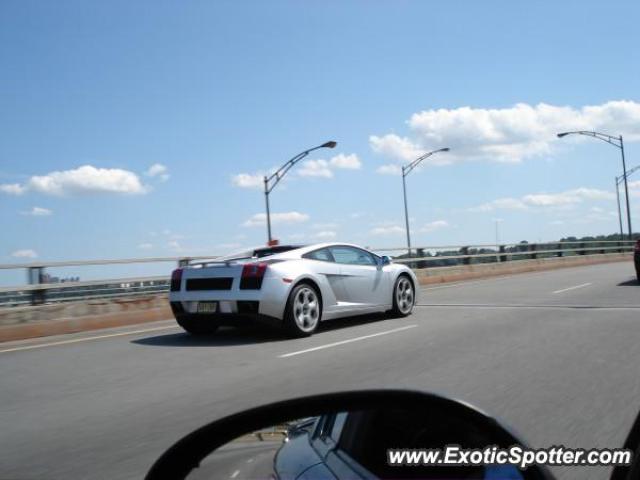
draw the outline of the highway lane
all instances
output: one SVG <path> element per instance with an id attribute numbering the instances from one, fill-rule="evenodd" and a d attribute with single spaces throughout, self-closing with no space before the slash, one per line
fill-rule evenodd
<path id="1" fill-rule="evenodd" d="M 198 468 L 189 475 L 189 480 L 238 479 L 269 479 L 274 470 L 273 465 L 276 454 L 283 443 L 281 439 L 261 442 L 235 442 L 224 446 L 203 460 Z"/>
<path id="2" fill-rule="evenodd" d="M 294 396 L 347 389 L 394 387 L 433 390 L 466 400 L 503 419 L 534 446 L 612 447 L 621 445 L 640 406 L 640 298 L 631 263 L 614 263 L 427 287 L 414 314 L 406 319 L 371 318 L 327 323 L 319 334 L 307 339 L 287 340 L 270 331 L 224 331 L 212 338 L 193 339 L 165 321 L 156 325 L 1 345 L 0 350 L 70 340 L 76 342 L 0 353 L 0 478 L 140 478 L 157 456 L 175 440 L 209 420 L 255 405 Z M 605 468 L 556 469 L 561 478 L 604 478 Z M 90 340 L 94 337 L 151 329 L 162 329 Z"/>

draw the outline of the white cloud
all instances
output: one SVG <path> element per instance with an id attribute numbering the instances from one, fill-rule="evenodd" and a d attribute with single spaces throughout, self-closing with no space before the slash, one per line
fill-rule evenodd
<path id="1" fill-rule="evenodd" d="M 295 167 L 295 175 L 289 174 L 286 178 L 304 177 L 329 178 L 333 178 L 335 169 L 346 169 L 355 170 L 361 168 L 361 162 L 356 154 L 339 154 L 328 160 L 322 159 L 312 159 L 302 161 L 300 165 Z M 261 171 L 252 174 L 248 173 L 241 173 L 232 176 L 232 184 L 236 187 L 262 189 L 264 186 L 264 175 Z M 270 171 L 276 172 L 275 168 Z"/>
<path id="2" fill-rule="evenodd" d="M 493 211 L 497 209 L 506 209 L 511 210 L 522 209 L 526 209 L 527 207 L 522 201 L 514 198 L 501 198 L 480 205 L 475 207 L 469 208 L 468 211 L 479 212 L 486 212 Z"/>
<path id="3" fill-rule="evenodd" d="M 581 203 L 585 200 L 605 200 L 614 199 L 615 195 L 609 192 L 595 189 L 583 188 L 579 188 L 559 193 L 551 194 L 542 193 L 540 194 L 525 195 L 522 199 L 525 204 L 532 206 L 557 206 Z"/>
<path id="4" fill-rule="evenodd" d="M 362 164 L 360 160 L 357 155 L 352 153 L 348 155 L 340 154 L 336 156 L 332 157 L 329 163 L 332 167 L 340 169 L 347 169 L 356 170 L 361 168 Z"/>
<path id="5" fill-rule="evenodd" d="M 237 242 L 230 242 L 228 243 L 224 243 L 218 244 L 213 247 L 215 251 L 216 250 L 230 251 L 239 249 L 242 245 L 241 243 Z"/>
<path id="6" fill-rule="evenodd" d="M 394 235 L 405 234 L 405 228 L 401 227 L 397 225 L 387 225 L 385 226 L 381 226 L 375 227 L 369 231 L 371 235 L 381 236 Z"/>
<path id="7" fill-rule="evenodd" d="M 142 243 L 138 245 L 139 250 L 140 249 L 147 250 L 153 248 L 153 244 L 151 243 Z"/>
<path id="8" fill-rule="evenodd" d="M 20 212 L 24 215 L 35 216 L 49 216 L 53 213 L 52 210 L 45 208 L 34 206 L 31 210 Z"/>
<path id="9" fill-rule="evenodd" d="M 449 226 L 448 222 L 444 220 L 435 220 L 437 221 L 430 222 L 424 225 L 420 230 L 422 232 L 429 233 Z"/>
<path id="10" fill-rule="evenodd" d="M 615 195 L 606 191 L 589 188 L 582 187 L 558 193 L 545 193 L 529 194 L 519 198 L 502 198 L 467 209 L 470 211 L 481 212 L 488 212 L 500 209 L 511 210 L 521 210 L 531 208 L 554 208 L 571 206 L 582 203 L 586 200 L 610 200 L 615 198 Z"/>
<path id="11" fill-rule="evenodd" d="M 339 224 L 337 223 L 331 222 L 329 223 L 316 223 L 311 226 L 312 229 L 317 230 L 330 230 L 338 228 Z"/>
<path id="12" fill-rule="evenodd" d="M 144 173 L 150 177 L 157 177 L 163 182 L 168 180 L 170 176 L 169 176 L 167 167 L 159 163 L 155 163 Z"/>
<path id="13" fill-rule="evenodd" d="M 171 240 L 167 242 L 167 246 L 171 249 L 177 251 L 182 251 L 182 247 L 180 243 L 176 240 Z"/>
<path id="14" fill-rule="evenodd" d="M 37 252 L 31 249 L 20 249 L 22 250 L 18 250 L 11 253 L 11 256 L 17 258 L 29 258 L 33 259 L 38 257 L 38 256 Z"/>
<path id="15" fill-rule="evenodd" d="M 142 194 L 148 192 L 148 188 L 142 184 L 138 175 L 130 171 L 119 169 L 98 168 L 90 165 L 85 165 L 74 169 L 63 171 L 54 171 L 45 175 L 33 176 L 23 185 L 15 184 L 2 186 L 2 190 L 6 193 L 20 194 L 29 191 L 50 195 L 61 196 L 76 194 L 110 193 L 117 194 Z"/>
<path id="16" fill-rule="evenodd" d="M 250 188 L 259 189 L 264 188 L 264 175 L 259 173 L 253 174 L 242 173 L 232 176 L 232 185 L 242 188 Z"/>
<path id="17" fill-rule="evenodd" d="M 25 193 L 26 189 L 25 187 L 21 185 L 16 183 L 17 184 L 0 184 L 0 192 L 12 195 L 21 195 Z"/>
<path id="18" fill-rule="evenodd" d="M 395 134 L 388 134 L 382 137 L 372 135 L 369 139 L 371 148 L 375 152 L 394 159 L 406 161 L 411 161 L 417 158 L 425 152 L 406 137 L 402 138 Z"/>
<path id="19" fill-rule="evenodd" d="M 330 168 L 330 164 L 325 160 L 320 159 L 318 160 L 308 160 L 302 163 L 302 167 L 298 171 L 298 175 L 304 177 L 312 177 L 333 178 L 333 173 Z"/>
<path id="20" fill-rule="evenodd" d="M 335 231 L 327 230 L 324 230 L 317 232 L 312 235 L 312 238 L 319 240 L 330 240 L 336 238 L 337 234 Z"/>
<path id="21" fill-rule="evenodd" d="M 296 233 L 288 235 L 288 239 L 295 241 L 300 241 L 306 238 L 306 235 L 302 233 Z"/>
<path id="22" fill-rule="evenodd" d="M 293 212 L 274 213 L 270 215 L 271 223 L 272 225 L 279 224 L 291 224 L 302 223 L 308 221 L 309 215 L 300 212 L 292 211 Z M 244 222 L 242 226 L 249 227 L 262 226 L 266 225 L 266 213 L 259 213 L 254 215 Z"/>
<path id="23" fill-rule="evenodd" d="M 561 131 L 586 130 L 600 130 L 624 135 L 628 141 L 640 141 L 640 104 L 632 101 L 610 101 L 602 104 L 577 108 L 540 103 L 534 106 L 522 103 L 507 108 L 491 109 L 464 107 L 452 109 L 430 109 L 413 114 L 407 123 L 411 134 L 404 137 L 393 134 L 370 136 L 370 146 L 374 151 L 402 162 L 413 160 L 425 152 L 444 147 L 450 147 L 452 152 L 434 155 L 425 160 L 424 164 L 439 165 L 469 159 L 477 159 L 501 162 L 518 162 L 524 159 L 546 155 L 552 152 L 559 141 L 555 135 Z"/>
<path id="24" fill-rule="evenodd" d="M 388 165 L 383 165 L 377 168 L 376 172 L 380 174 L 391 175 L 400 175 L 402 174 L 402 170 L 400 166 L 393 164 L 386 164 Z"/>
<path id="25" fill-rule="evenodd" d="M 321 159 L 313 160 L 308 160 L 303 162 L 302 166 L 298 171 L 298 175 L 304 177 L 311 177 L 332 178 L 334 174 L 333 170 L 338 169 L 356 170 L 361 168 L 362 164 L 357 155 L 353 154 L 346 155 L 344 154 L 339 154 L 328 160 Z"/>

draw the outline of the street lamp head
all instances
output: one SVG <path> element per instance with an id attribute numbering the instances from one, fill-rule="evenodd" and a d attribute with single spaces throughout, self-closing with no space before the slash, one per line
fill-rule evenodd
<path id="1" fill-rule="evenodd" d="M 450 151 L 450 148 L 448 147 L 446 147 L 439 150 L 441 152 L 446 152 Z"/>
<path id="2" fill-rule="evenodd" d="M 337 142 L 333 141 L 329 141 L 320 146 L 322 147 L 320 148 L 335 148 L 337 144 Z"/>
<path id="3" fill-rule="evenodd" d="M 570 132 L 565 132 L 561 133 L 558 133 L 557 136 L 559 138 L 561 138 L 567 135 L 569 135 Z"/>

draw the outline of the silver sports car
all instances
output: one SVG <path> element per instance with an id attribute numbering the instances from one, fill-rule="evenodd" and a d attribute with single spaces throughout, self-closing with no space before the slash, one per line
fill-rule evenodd
<path id="1" fill-rule="evenodd" d="M 417 279 L 412 270 L 406 266 L 392 263 L 388 257 L 377 255 L 355 245 L 335 243 L 324 243 L 307 246 L 280 246 L 260 248 L 177 269 L 172 273 L 169 301 L 176 320 L 185 330 L 193 334 L 212 333 L 221 325 L 240 325 L 250 319 L 263 320 L 282 327 L 292 336 L 310 336 L 316 329 L 320 321 L 379 312 L 389 311 L 398 316 L 406 316 L 411 313 L 416 301 Z"/>

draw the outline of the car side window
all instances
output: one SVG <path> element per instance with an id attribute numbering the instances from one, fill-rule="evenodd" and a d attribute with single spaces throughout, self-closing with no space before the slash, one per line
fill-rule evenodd
<path id="1" fill-rule="evenodd" d="M 332 419 L 332 415 L 322 415 L 318 420 L 313 433 L 313 438 L 326 438 Z"/>
<path id="2" fill-rule="evenodd" d="M 334 419 L 329 435 L 333 441 L 337 444 L 339 440 L 346 420 L 348 415 L 348 412 L 337 413 Z"/>
<path id="3" fill-rule="evenodd" d="M 353 247 L 339 246 L 337 247 L 331 247 L 331 253 L 337 263 L 353 265 L 358 265 L 373 266 L 377 265 L 375 258 L 369 252 Z"/>
<path id="4" fill-rule="evenodd" d="M 315 260 L 332 262 L 333 258 L 330 251 L 326 248 L 315 250 L 316 251 L 309 252 L 303 255 L 303 258 L 311 259 Z"/>

